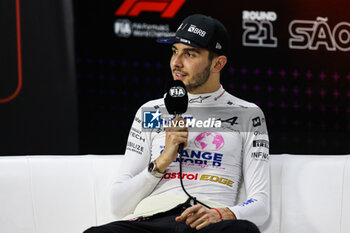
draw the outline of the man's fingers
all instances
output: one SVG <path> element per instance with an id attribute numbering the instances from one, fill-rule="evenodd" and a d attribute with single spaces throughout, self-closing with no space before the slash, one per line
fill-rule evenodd
<path id="1" fill-rule="evenodd" d="M 166 131 L 169 132 L 175 132 L 184 131 L 182 132 L 188 131 L 188 128 L 186 126 L 186 120 L 182 118 L 178 117 L 177 117 L 170 121 L 169 123 L 167 128 L 166 126 Z"/>
<path id="2" fill-rule="evenodd" d="M 198 220 L 200 218 L 200 214 L 199 216 L 198 213 L 191 213 L 187 216 L 186 220 L 186 224 L 191 226 L 191 224 Z"/>
<path id="3" fill-rule="evenodd" d="M 191 215 L 192 217 L 193 213 L 191 213 L 186 216 L 188 217 L 184 217 L 181 215 L 176 217 L 175 219 L 177 222 L 181 222 L 186 221 L 186 225 L 187 224 L 187 220 Z"/>
<path id="4" fill-rule="evenodd" d="M 200 205 L 200 207 L 193 215 L 193 216 L 187 218 L 186 220 L 186 224 L 190 226 L 192 227 L 190 228 L 196 228 L 196 226 L 197 226 L 204 222 L 209 218 L 207 214 L 206 215 L 206 211 L 203 206 L 202 208 Z"/>
<path id="5" fill-rule="evenodd" d="M 194 228 L 198 230 L 199 230 L 211 224 L 221 221 L 217 219 L 217 216 L 215 216 L 216 212 L 210 211 L 204 208 L 204 207 L 200 205 L 196 205 L 186 209 L 181 215 L 181 216 L 176 217 L 176 221 L 179 222 L 183 222 L 185 221 L 187 225 L 194 229 Z"/>
<path id="6" fill-rule="evenodd" d="M 184 210 L 180 216 L 176 217 L 176 221 L 180 221 L 181 222 L 187 220 L 187 218 L 193 216 L 201 207 L 200 205 L 197 205 L 187 208 L 185 211 Z"/>
<path id="7" fill-rule="evenodd" d="M 188 128 L 184 126 L 184 127 L 179 126 L 173 127 L 172 126 L 170 127 L 170 126 L 165 128 L 166 132 L 188 132 Z"/>
<path id="8" fill-rule="evenodd" d="M 193 214 L 197 212 L 202 206 L 197 204 L 198 205 L 195 205 L 186 209 L 181 215 L 183 218 L 186 218 L 188 215 L 192 213 Z"/>
<path id="9" fill-rule="evenodd" d="M 209 218 L 206 216 L 201 216 L 203 217 L 197 220 L 197 221 L 192 224 L 191 223 L 191 228 L 197 228 L 195 229 L 199 230 L 203 228 L 206 227 L 212 223 L 209 222 Z"/>
<path id="10" fill-rule="evenodd" d="M 169 135 L 168 140 L 169 138 L 170 142 L 175 143 L 173 144 L 187 143 L 187 138 L 188 140 L 187 134 L 185 132 L 181 132 L 183 133 L 180 133 Z"/>

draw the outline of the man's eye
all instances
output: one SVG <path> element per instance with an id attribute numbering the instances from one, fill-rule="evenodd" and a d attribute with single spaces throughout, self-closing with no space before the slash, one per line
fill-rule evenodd
<path id="1" fill-rule="evenodd" d="M 178 52 L 176 50 L 172 50 L 172 53 L 175 54 Z"/>
<path id="2" fill-rule="evenodd" d="M 189 52 L 186 54 L 190 57 L 194 57 L 194 54 L 190 52 Z"/>

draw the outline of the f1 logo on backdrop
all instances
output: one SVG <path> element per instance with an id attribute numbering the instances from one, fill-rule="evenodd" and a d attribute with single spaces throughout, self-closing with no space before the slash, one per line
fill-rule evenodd
<path id="1" fill-rule="evenodd" d="M 185 2 L 187 0 L 124 0 L 124 1 L 117 11 L 116 10 L 115 15 L 120 16 L 131 16 L 135 17 L 137 16 L 142 12 L 162 12 L 161 17 L 164 18 L 173 18 Z"/>

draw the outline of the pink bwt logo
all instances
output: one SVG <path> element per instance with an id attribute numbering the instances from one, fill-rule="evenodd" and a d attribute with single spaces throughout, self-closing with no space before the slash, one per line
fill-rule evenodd
<path id="1" fill-rule="evenodd" d="M 196 137 L 194 143 L 197 148 L 202 150 L 211 151 L 217 151 L 221 149 L 224 145 L 224 139 L 219 133 L 213 132 L 203 132 Z"/>

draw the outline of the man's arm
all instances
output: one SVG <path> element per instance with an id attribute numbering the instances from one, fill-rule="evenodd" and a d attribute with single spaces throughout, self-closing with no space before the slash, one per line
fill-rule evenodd
<path id="1" fill-rule="evenodd" d="M 112 184 L 111 197 L 112 211 L 117 218 L 121 218 L 132 213 L 140 201 L 151 193 L 161 178 L 154 177 L 149 173 L 147 168 L 151 158 L 151 144 L 150 133 L 142 131 L 142 112 L 141 107 L 136 114 L 129 135 L 126 147 L 126 151 L 120 167 L 120 171 L 117 172 L 117 175 Z"/>
<path id="2" fill-rule="evenodd" d="M 156 159 L 156 163 L 159 171 L 161 172 L 165 172 L 169 165 L 177 158 L 178 152 L 178 148 L 181 143 L 184 143 L 184 148 L 188 147 L 187 146 L 188 140 L 188 129 L 185 127 L 172 127 L 174 126 L 166 128 L 166 132 L 165 147 L 161 155 Z M 177 117 L 173 120 L 174 122 L 179 121 L 184 121 L 183 118 Z"/>
<path id="3" fill-rule="evenodd" d="M 266 125 L 264 116 L 261 110 L 257 107 L 247 112 L 250 115 L 245 119 L 250 119 L 244 132 L 245 137 L 244 144 L 242 147 L 243 167 L 242 167 L 247 197 L 246 201 L 235 206 L 215 209 L 206 209 L 204 206 L 198 205 L 193 206 L 185 210 L 181 215 L 176 218 L 176 221 L 180 222 L 184 222 L 192 228 L 201 229 L 209 225 L 222 220 L 226 220 L 245 219 L 251 221 L 257 225 L 261 225 L 265 222 L 269 215 L 270 207 L 270 189 L 269 164 L 268 160 L 269 150 L 269 143 Z"/>
<path id="4" fill-rule="evenodd" d="M 112 210 L 115 215 L 120 218 L 132 213 L 140 201 L 151 194 L 154 189 L 161 179 L 148 172 L 148 166 L 151 160 L 151 152 L 152 140 L 149 132 L 143 132 L 141 119 L 142 113 L 140 108 L 137 113 L 129 135 L 125 156 L 121 167 L 121 171 L 112 186 Z M 167 168 L 177 157 L 177 148 L 180 143 L 184 143 L 186 148 L 188 135 L 187 128 L 173 127 L 168 127 L 166 133 L 166 137 L 165 148 L 160 156 L 156 160 L 157 170 L 163 173 Z"/>
<path id="5" fill-rule="evenodd" d="M 246 219 L 258 225 L 262 225 L 268 218 L 270 211 L 270 184 L 269 161 L 269 142 L 267 129 L 264 114 L 257 106 L 254 110 L 250 109 L 250 114 L 247 131 L 245 134 L 245 142 L 243 146 L 243 168 L 242 166 L 243 176 L 247 197 L 246 201 L 235 206 L 229 208 L 235 215 L 239 219 Z"/>

